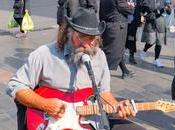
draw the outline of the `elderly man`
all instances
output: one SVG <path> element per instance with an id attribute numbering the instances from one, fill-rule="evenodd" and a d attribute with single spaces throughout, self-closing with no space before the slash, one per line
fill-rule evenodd
<path id="1" fill-rule="evenodd" d="M 129 116 L 133 116 L 136 114 L 133 109 L 131 104 L 128 100 L 120 101 L 116 100 L 110 91 L 110 75 L 105 55 L 99 47 L 99 42 L 98 37 L 105 31 L 105 22 L 98 23 L 98 21 L 95 13 L 86 9 L 80 8 L 72 18 L 66 17 L 66 20 L 59 29 L 58 38 L 57 42 L 44 45 L 40 47 L 30 54 L 27 63 L 20 68 L 8 84 L 7 93 L 12 97 L 22 104 L 27 107 L 27 129 L 30 130 L 42 129 L 43 130 L 47 129 L 52 130 L 63 129 L 86 130 L 95 128 L 98 129 L 102 129 L 102 125 L 100 122 L 100 115 L 95 113 L 97 109 L 90 109 L 93 103 L 88 98 L 94 94 L 94 90 L 86 68 L 82 61 L 82 57 L 85 55 L 91 58 L 91 63 L 95 78 L 98 85 L 101 100 L 104 105 L 109 105 L 115 116 L 125 119 Z M 119 122 L 114 120 L 110 122 L 111 129 L 124 130 L 145 130 L 137 125 L 126 120 L 119 120 Z M 90 114 L 82 119 L 75 112 L 85 115 Z M 76 107 L 76 103 L 82 106 Z M 86 111 L 88 107 L 91 111 Z M 107 112 L 110 110 L 104 108 Z M 86 121 L 86 125 L 82 125 L 85 123 Z M 83 109 L 84 105 L 85 109 Z"/>

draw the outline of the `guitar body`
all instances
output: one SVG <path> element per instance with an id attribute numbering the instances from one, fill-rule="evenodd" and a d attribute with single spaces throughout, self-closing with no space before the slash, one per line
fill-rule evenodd
<path id="1" fill-rule="evenodd" d="M 54 119 L 42 111 L 30 108 L 27 108 L 27 113 L 26 111 L 27 119 L 27 130 L 90 130 L 93 128 L 89 126 L 88 127 L 89 122 L 83 121 L 80 115 L 92 115 L 97 114 L 99 113 L 99 109 L 97 105 L 88 105 L 87 102 L 88 100 L 93 94 L 94 93 L 92 88 L 86 88 L 78 90 L 71 92 L 63 92 L 58 90 L 45 87 L 39 87 L 35 92 L 41 96 L 47 98 L 57 98 L 66 104 L 66 108 L 64 116 L 61 119 L 57 120 Z M 132 105 L 130 107 L 137 110 L 137 111 L 156 110 L 160 110 L 164 112 L 170 112 L 175 111 L 175 103 L 167 101 L 161 100 L 157 100 L 159 101 L 154 102 L 134 103 L 134 101 L 131 101 Z M 104 105 L 103 108 L 107 113 L 116 113 L 118 107 L 111 107 L 111 105 Z"/>
<path id="2" fill-rule="evenodd" d="M 64 101 L 62 102 L 66 104 L 66 108 L 64 116 L 61 119 L 57 120 L 53 119 L 53 118 L 48 116 L 47 114 L 42 111 L 30 108 L 27 108 L 27 129 L 30 130 L 90 130 L 90 127 L 84 126 L 86 125 L 81 124 L 81 117 L 77 114 L 76 109 L 77 106 L 82 106 L 87 105 L 88 98 L 93 95 L 93 89 L 91 88 L 87 88 L 79 90 L 72 92 L 63 92 L 58 90 L 45 87 L 39 87 L 35 92 L 41 96 L 47 98 L 59 98 L 57 99 Z"/>

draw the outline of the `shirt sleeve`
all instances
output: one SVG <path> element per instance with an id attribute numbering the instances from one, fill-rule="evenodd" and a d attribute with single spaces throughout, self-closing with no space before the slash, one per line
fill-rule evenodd
<path id="1" fill-rule="evenodd" d="M 100 87 L 100 92 L 111 91 L 110 84 L 110 73 L 107 62 L 106 57 L 103 51 L 101 51 L 101 57 L 100 55 L 101 58 L 99 59 L 102 59 L 103 66 L 102 75 L 101 73 Z"/>
<path id="2" fill-rule="evenodd" d="M 14 98 L 15 98 L 17 90 L 18 91 L 24 89 L 33 89 L 38 85 L 40 78 L 41 71 L 42 69 L 42 65 L 40 55 L 38 51 L 37 50 L 33 52 L 29 55 L 27 62 L 26 62 L 16 73 L 9 82 L 6 90 L 7 94 Z"/>

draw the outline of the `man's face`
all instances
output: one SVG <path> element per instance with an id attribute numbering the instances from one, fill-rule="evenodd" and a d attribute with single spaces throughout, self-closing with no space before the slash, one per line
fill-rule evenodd
<path id="1" fill-rule="evenodd" d="M 71 40 L 72 38 L 72 42 L 74 49 L 74 58 L 73 56 L 74 62 L 76 62 L 80 61 L 81 58 L 84 53 L 85 55 L 85 53 L 91 56 L 95 55 L 96 53 L 96 45 L 95 38 L 97 37 L 93 36 L 84 34 L 74 31 L 72 33 Z"/>
<path id="2" fill-rule="evenodd" d="M 95 36 L 88 35 L 74 31 L 73 30 L 72 37 L 72 41 L 73 45 L 75 48 L 82 47 L 87 48 L 92 46 L 96 46 L 95 45 L 94 39 L 95 41 Z"/>

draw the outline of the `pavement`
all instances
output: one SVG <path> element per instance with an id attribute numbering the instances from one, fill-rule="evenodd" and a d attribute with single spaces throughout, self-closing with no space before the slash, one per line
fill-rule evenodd
<path id="1" fill-rule="evenodd" d="M 0 104 L 0 130 L 17 130 L 16 126 L 16 107 L 11 98 L 6 95 L 5 91 L 6 85 L 10 78 L 16 71 L 26 60 L 29 53 L 41 45 L 56 40 L 57 35 L 56 14 L 56 1 L 52 0 L 31 0 L 32 18 L 35 24 L 35 30 L 28 34 L 27 38 L 18 39 L 14 37 L 14 33 L 20 29 L 8 29 L 7 24 L 10 14 L 11 9 L 12 11 L 13 0 L 0 0 L 0 18 L 1 16 L 0 25 Z M 117 71 L 111 71 L 111 85 L 112 93 L 117 97 L 133 99 L 138 102 L 153 102 L 157 101 L 161 99 L 165 99 L 171 101 L 171 85 L 173 76 L 175 72 L 174 68 L 175 44 L 175 34 L 168 34 L 168 40 L 167 45 L 163 47 L 161 54 L 161 59 L 165 66 L 164 68 L 158 68 L 152 65 L 152 63 L 154 56 L 154 47 L 148 51 L 148 56 L 145 62 L 141 61 L 139 58 L 139 51 L 143 49 L 144 43 L 137 42 L 138 51 L 136 57 L 138 64 L 133 66 L 128 63 L 128 52 L 126 52 L 126 62 L 129 69 L 136 72 L 137 76 L 126 80 L 121 79 L 121 72 L 119 68 Z M 148 129 L 149 130 L 175 130 L 175 112 L 165 113 L 161 111 L 156 110 L 152 111 L 147 111 L 139 112 L 135 118 L 130 118 L 131 120 Z"/>

